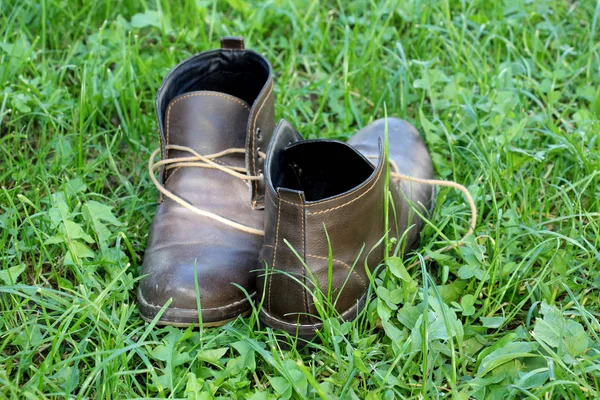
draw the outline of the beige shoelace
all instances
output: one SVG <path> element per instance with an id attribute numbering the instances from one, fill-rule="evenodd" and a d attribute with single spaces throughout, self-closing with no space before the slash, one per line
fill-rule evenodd
<path id="1" fill-rule="evenodd" d="M 388 161 L 392 168 L 393 172 L 390 172 L 390 176 L 393 178 L 405 180 L 412 182 L 436 186 L 441 186 L 450 187 L 461 191 L 465 196 L 470 207 L 471 215 L 469 223 L 469 228 L 466 234 L 461 238 L 453 243 L 438 250 L 437 253 L 442 253 L 464 245 L 467 238 L 474 233 L 477 219 L 477 209 L 474 200 L 465 186 L 452 181 L 424 179 L 417 178 L 406 175 L 400 173 L 397 165 L 393 160 L 389 159 Z M 408 266 L 407 268 L 410 269 L 421 263 L 419 259 Z M 426 262 L 431 259 L 431 255 L 427 255 L 421 259 Z M 374 159 L 379 159 L 379 156 L 367 156 L 367 158 Z"/>
<path id="2" fill-rule="evenodd" d="M 194 167 L 216 169 L 243 180 L 250 181 L 263 179 L 262 174 L 258 176 L 247 175 L 247 170 L 242 167 L 233 167 L 219 164 L 212 160 L 231 154 L 245 154 L 245 148 L 232 148 L 216 153 L 204 156 L 189 147 L 176 145 L 167 145 L 165 149 L 182 151 L 192 154 L 192 156 L 170 158 L 156 162 L 154 161 L 161 149 L 157 149 L 151 154 L 148 165 L 150 176 L 157 189 L 165 196 L 187 209 L 199 215 L 210 218 L 240 231 L 264 237 L 264 231 L 241 224 L 205 210 L 200 209 L 192 205 L 167 189 L 159 182 L 155 175 L 156 170 L 164 166 L 168 170 L 183 167 Z M 414 178 L 400 173 L 397 165 L 393 160 L 389 160 L 393 170 L 390 174 L 391 178 L 402 179 L 412 182 L 430 185 L 451 187 L 460 190 L 466 197 L 471 209 L 470 227 L 467 233 L 459 240 L 437 251 L 443 252 L 463 245 L 466 238 L 474 232 L 477 216 L 477 210 L 473 199 L 466 187 L 455 182 L 449 181 Z M 259 152 L 259 157 L 265 158 L 265 153 Z M 372 159 L 378 159 L 378 156 L 367 156 Z M 424 260 L 429 260 L 431 256 L 425 256 Z M 409 268 L 417 264 L 417 262 L 410 265 Z"/>
<path id="3" fill-rule="evenodd" d="M 264 231 L 247 226 L 228 219 L 214 213 L 200 209 L 192 205 L 167 189 L 159 182 L 155 175 L 156 170 L 165 165 L 167 170 L 182 167 L 195 167 L 213 169 L 217 169 L 242 180 L 251 181 L 263 179 L 262 174 L 258 176 L 248 175 L 246 169 L 242 167 L 227 166 L 216 163 L 214 160 L 230 154 L 245 154 L 246 149 L 240 148 L 232 148 L 224 150 L 220 152 L 204 156 L 192 149 L 188 147 L 176 145 L 167 145 L 166 150 L 177 150 L 187 152 L 193 155 L 188 157 L 178 157 L 166 159 L 156 162 L 154 161 L 161 149 L 157 149 L 151 154 L 148 166 L 151 178 L 156 187 L 163 195 L 189 210 L 199 215 L 213 219 L 226 225 L 244 232 L 260 236 L 264 236 Z M 259 157 L 265 158 L 265 154 L 259 151 Z"/>

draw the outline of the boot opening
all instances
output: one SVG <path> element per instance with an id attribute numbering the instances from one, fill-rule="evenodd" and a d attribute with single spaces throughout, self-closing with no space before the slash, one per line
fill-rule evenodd
<path id="1" fill-rule="evenodd" d="M 181 94 L 194 91 L 213 91 L 228 94 L 241 99 L 251 106 L 254 102 L 270 76 L 270 66 L 264 58 L 256 53 L 248 51 L 223 51 L 217 50 L 188 60 L 173 70 L 165 80 L 162 87 L 159 100 L 162 117 L 170 101 Z"/>
<path id="2" fill-rule="evenodd" d="M 278 160 L 274 160 L 277 165 L 271 165 L 271 177 L 275 187 L 280 187 L 304 192 L 305 200 L 310 201 L 318 201 L 344 193 L 360 185 L 370 177 L 374 170 L 373 165 L 360 154 L 345 143 L 334 141 L 306 141 L 292 144 L 284 150 Z"/>

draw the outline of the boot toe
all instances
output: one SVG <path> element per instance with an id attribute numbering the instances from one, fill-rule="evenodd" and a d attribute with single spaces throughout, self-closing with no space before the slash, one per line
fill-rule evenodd
<path id="1" fill-rule="evenodd" d="M 152 320 L 170 300 L 171 301 L 159 319 L 161 323 L 175 325 L 179 324 L 186 325 L 198 323 L 198 302 L 200 306 L 203 323 L 217 325 L 228 321 L 250 309 L 251 301 L 255 294 L 253 280 L 250 272 L 251 266 L 244 267 L 244 260 L 252 259 L 250 255 L 235 253 L 230 249 L 211 248 L 201 249 L 194 247 L 195 253 L 202 255 L 197 257 L 186 256 L 190 246 L 171 246 L 146 255 L 142 269 L 143 277 L 140 282 L 138 292 L 141 314 L 147 320 Z M 225 259 L 223 255 L 230 255 Z M 241 288 L 245 289 L 246 293 Z"/>

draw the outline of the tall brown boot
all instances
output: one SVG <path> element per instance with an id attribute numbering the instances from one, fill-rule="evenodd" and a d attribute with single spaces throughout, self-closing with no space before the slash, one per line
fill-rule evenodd
<path id="1" fill-rule="evenodd" d="M 200 316 L 205 326 L 220 325 L 249 310 L 256 292 L 254 271 L 263 239 L 264 209 L 264 181 L 262 177 L 265 150 L 270 140 L 274 125 L 273 86 L 271 65 L 261 54 L 245 49 L 242 38 L 223 38 L 221 49 L 200 53 L 182 62 L 168 74 L 158 92 L 156 102 L 161 145 L 150 159 L 151 176 L 161 194 L 158 207 L 149 234 L 138 291 L 139 308 L 143 319 L 151 320 L 168 304 L 159 319 L 158 323 L 180 326 L 199 323 Z M 154 163 L 154 159 L 159 151 L 162 161 Z M 202 316 L 197 315 L 199 304 Z"/>
<path id="2" fill-rule="evenodd" d="M 261 320 L 271 327 L 309 339 L 322 325 L 318 308 L 326 309 L 323 299 L 333 304 L 335 310 L 325 310 L 329 315 L 336 314 L 346 320 L 353 319 L 364 306 L 369 282 L 364 263 L 372 270 L 380 264 L 384 256 L 382 240 L 385 234 L 384 211 L 384 196 L 385 172 L 383 157 L 384 122 L 380 120 L 364 128 L 348 143 L 331 140 L 304 140 L 287 121 L 282 121 L 275 130 L 265 164 L 266 198 L 265 241 L 259 257 L 261 272 L 257 278 Z M 389 118 L 389 158 L 392 165 L 397 165 L 398 172 L 418 178 L 429 179 L 434 175 L 428 150 L 416 130 L 409 124 L 399 119 Z M 397 217 L 389 225 L 391 235 L 399 237 L 406 232 L 406 249 L 416 247 L 423 222 L 410 208 L 408 201 L 412 202 L 426 214 L 432 204 L 433 196 L 432 186 L 391 180 L 390 187 Z M 329 248 L 332 252 L 330 269 Z"/>

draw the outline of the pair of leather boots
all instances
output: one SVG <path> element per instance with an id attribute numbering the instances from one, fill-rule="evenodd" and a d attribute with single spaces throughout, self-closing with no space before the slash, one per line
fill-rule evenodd
<path id="1" fill-rule="evenodd" d="M 387 121 L 379 120 L 365 127 L 346 143 L 334 140 L 304 140 L 289 122 L 282 120 L 275 126 L 272 67 L 262 55 L 244 48 L 243 38 L 222 38 L 222 48 L 198 54 L 182 62 L 168 74 L 158 92 L 156 103 L 161 144 L 149 161 L 150 176 L 160 192 L 159 204 L 151 227 L 138 290 L 139 307 L 142 317 L 149 322 L 159 315 L 158 323 L 179 326 L 201 323 L 205 326 L 218 326 L 250 312 L 254 302 L 260 309 L 260 318 L 266 325 L 302 337 L 311 337 L 322 325 L 323 313 L 350 321 L 364 307 L 368 291 L 369 273 L 382 263 L 384 255 L 383 237 L 387 234 L 405 240 L 404 251 L 415 248 L 423 225 L 419 211 L 426 214 L 433 202 L 432 186 L 391 178 L 389 185 L 389 210 L 384 210 L 387 166 L 384 161 L 383 140 Z M 427 180 L 434 175 L 428 149 L 413 126 L 399 119 L 387 118 L 388 153 L 393 172 Z M 154 161 L 160 151 L 161 161 Z"/>

